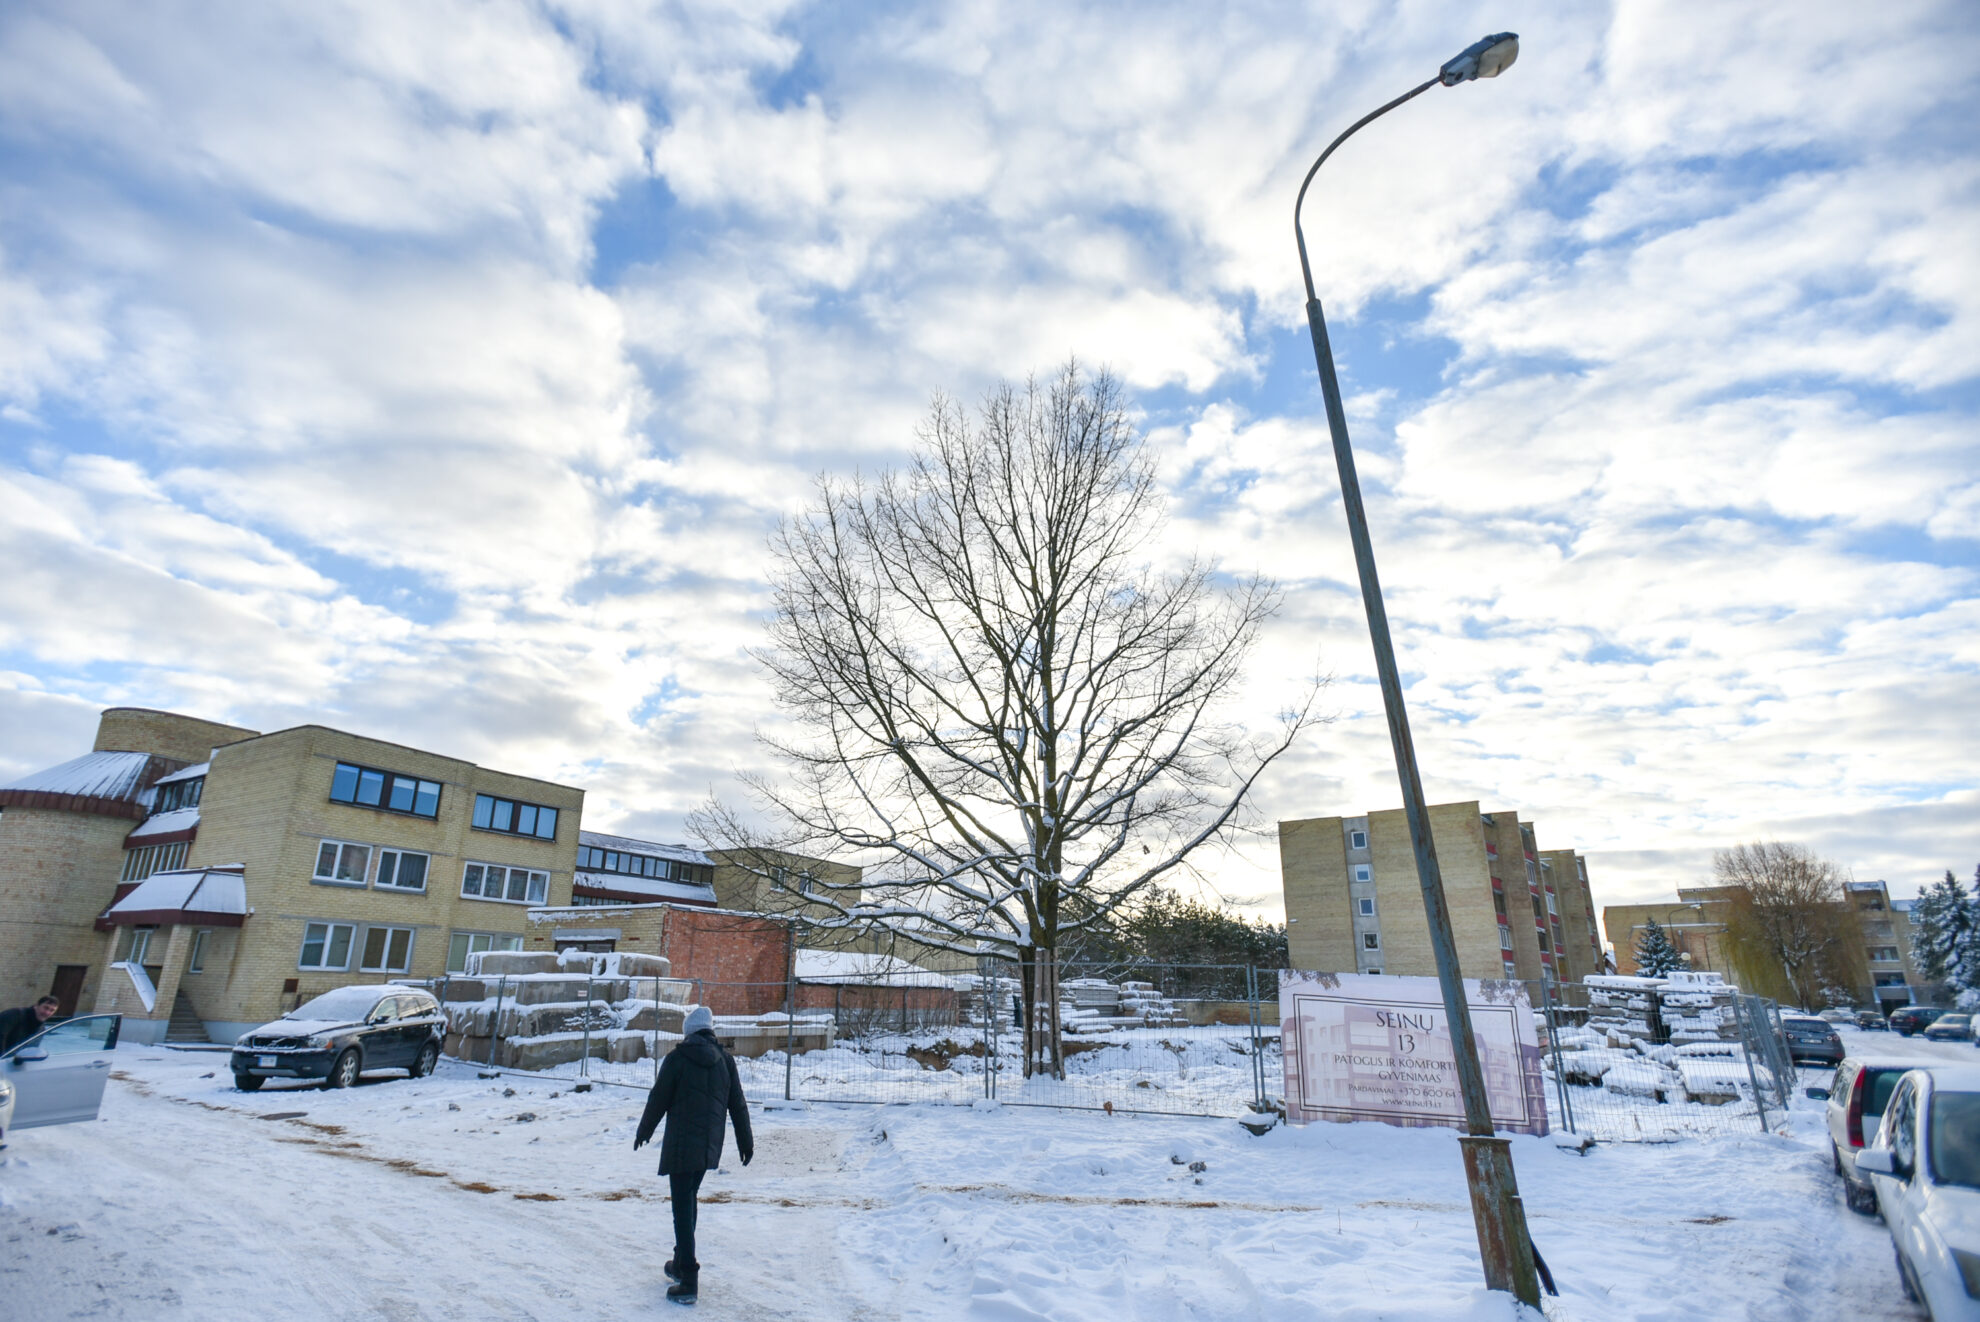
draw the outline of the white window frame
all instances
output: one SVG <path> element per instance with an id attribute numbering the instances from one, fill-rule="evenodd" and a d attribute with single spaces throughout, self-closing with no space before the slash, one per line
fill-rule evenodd
<path id="1" fill-rule="evenodd" d="M 1375 915 L 1374 901 L 1372 897 L 1360 897 L 1358 901 L 1358 910 L 1361 916 L 1371 917 Z"/>
<path id="2" fill-rule="evenodd" d="M 449 944 L 446 971 L 450 973 L 464 973 L 467 956 L 473 953 L 482 953 L 492 950 L 522 950 L 523 936 L 515 933 L 500 933 L 470 930 L 454 930 L 449 933 Z M 456 963 L 454 946 L 459 942 L 465 942 L 467 947 L 460 951 L 460 961 Z M 474 944 L 477 940 L 484 943 L 478 946 Z M 506 942 L 514 944 L 495 944 L 499 942 Z"/>
<path id="3" fill-rule="evenodd" d="M 313 971 L 347 971 L 350 967 L 351 958 L 357 944 L 357 929 L 354 923 L 323 920 L 305 922 L 305 929 L 298 957 L 297 969 Z M 312 928 L 322 928 L 324 933 L 320 943 L 322 956 L 327 959 L 335 943 L 335 933 L 340 927 L 350 934 L 343 961 L 339 963 L 319 963 L 314 965 L 303 962 L 307 947 L 311 943 L 310 932 Z"/>
<path id="4" fill-rule="evenodd" d="M 1370 931 L 1363 933 L 1362 950 L 1367 951 L 1380 951 L 1379 933 Z"/>
<path id="5" fill-rule="evenodd" d="M 1372 882 L 1372 866 L 1367 864 L 1354 864 L 1353 869 L 1353 880 L 1358 883 L 1367 883 Z"/>
<path id="6" fill-rule="evenodd" d="M 1349 833 L 1349 848 L 1355 850 L 1366 850 L 1368 846 L 1368 836 L 1366 830 L 1352 829 Z"/>
<path id="7" fill-rule="evenodd" d="M 174 870 L 183 864 L 189 845 L 186 840 L 162 845 L 144 845 L 127 851 L 120 878 L 124 882 L 142 881 L 156 872 Z"/>
<path id="8" fill-rule="evenodd" d="M 1504 952 L 1513 950 L 1513 941 L 1510 926 L 1502 922 L 1499 926 L 1501 941 L 1501 948 Z"/>
<path id="9" fill-rule="evenodd" d="M 368 924 L 364 928 L 357 946 L 358 971 L 369 973 L 404 973 L 410 971 L 416 937 L 415 927 L 383 924 Z M 384 934 L 381 963 L 374 965 L 366 963 L 370 941 L 374 933 Z M 405 944 L 402 963 L 396 965 L 390 962 L 393 936 L 399 933 L 405 933 Z"/>
<path id="10" fill-rule="evenodd" d="M 487 902 L 536 906 L 547 905 L 550 875 L 546 870 L 513 865 L 471 860 L 464 864 L 460 893 L 462 898 Z M 480 869 L 479 886 L 486 887 L 488 869 L 502 869 L 504 873 L 504 893 L 498 897 L 467 890 L 469 869 Z M 517 899 L 508 898 L 508 892 L 513 884 L 513 874 L 519 872 L 526 874 L 524 897 Z M 531 893 L 537 891 L 537 878 L 541 878 L 541 895 L 532 899 Z"/>
<path id="11" fill-rule="evenodd" d="M 381 848 L 376 851 L 377 857 L 372 869 L 373 877 L 373 888 L 408 894 L 424 894 L 431 875 L 432 858 L 428 852 L 393 848 Z M 398 869 L 405 857 L 417 857 L 424 861 L 420 884 L 416 887 L 401 886 L 397 882 Z M 385 864 L 388 855 L 394 859 L 392 871 L 394 880 L 388 883 L 383 880 L 387 871 Z"/>
<path id="12" fill-rule="evenodd" d="M 131 945 L 124 961 L 143 966 L 151 941 L 158 929 L 155 925 L 134 925 L 132 929 Z"/>
<path id="13" fill-rule="evenodd" d="M 323 837 L 319 839 L 311 877 L 312 884 L 353 888 L 363 888 L 369 884 L 379 850 L 372 844 L 336 838 Z M 354 849 L 366 850 L 363 875 L 356 881 L 338 878 L 335 874 L 335 867 L 342 861 L 344 849 Z M 324 846 L 335 846 L 337 851 L 332 867 L 332 874 L 326 877 L 319 870 L 322 866 Z"/>
<path id="14" fill-rule="evenodd" d="M 194 934 L 189 953 L 186 971 L 189 974 L 199 974 L 204 972 L 204 959 L 206 948 L 213 933 L 213 929 L 199 929 Z"/>

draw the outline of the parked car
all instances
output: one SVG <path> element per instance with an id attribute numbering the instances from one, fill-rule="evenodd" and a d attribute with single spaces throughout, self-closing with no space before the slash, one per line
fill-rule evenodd
<path id="1" fill-rule="evenodd" d="M 278 1019 L 249 1031 L 238 1039 L 230 1059 L 236 1085 L 246 1091 L 259 1090 L 268 1079 L 321 1079 L 325 1088 L 349 1088 L 366 1070 L 405 1069 L 415 1078 L 431 1073 L 437 1063 L 444 1034 L 444 1018 L 433 995 L 415 988 L 386 984 L 347 986 L 320 995 Z"/>
<path id="2" fill-rule="evenodd" d="M 122 1022 L 118 1014 L 84 1016 L 53 1022 L 9 1050 L 0 1060 L 0 1144 L 18 1129 L 96 1119 Z"/>
<path id="3" fill-rule="evenodd" d="M 1965 1013 L 1949 1013 L 1938 1018 L 1924 1030 L 1923 1036 L 1933 1041 L 1973 1041 L 1972 1016 Z"/>
<path id="4" fill-rule="evenodd" d="M 1845 1008 L 1830 1008 L 1820 1011 L 1817 1017 L 1833 1025 L 1852 1025 L 1857 1021 L 1858 1012 L 1853 1009 Z"/>
<path id="5" fill-rule="evenodd" d="M 1839 1035 L 1831 1024 L 1813 1015 L 1782 1014 L 1781 1021 L 1791 1059 L 1795 1064 L 1814 1063 L 1830 1066 L 1839 1065 L 1845 1057 L 1845 1052 Z"/>
<path id="6" fill-rule="evenodd" d="M 1889 1015 L 1889 1026 L 1903 1036 L 1909 1036 L 1926 1028 L 1945 1014 L 1944 1008 L 1912 1005 L 1901 1007 Z"/>
<path id="7" fill-rule="evenodd" d="M 1876 1213 L 1875 1193 L 1868 1178 L 1854 1166 L 1854 1154 L 1875 1138 L 1891 1093 L 1905 1073 L 1931 1063 L 1917 1058 L 1853 1055 L 1840 1064 L 1828 1086 L 1807 1088 L 1807 1096 L 1827 1102 L 1825 1119 L 1831 1140 L 1833 1169 L 1843 1182 L 1846 1204 L 1854 1211 L 1868 1216 Z"/>
<path id="8" fill-rule="evenodd" d="M 1874 1010 L 1865 1010 L 1857 1013 L 1854 1020 L 1858 1029 L 1869 1031 L 1888 1031 L 1890 1027 L 1888 1020 L 1882 1012 Z"/>
<path id="9" fill-rule="evenodd" d="M 1876 1142 L 1856 1155 L 1855 1164 L 1873 1183 L 1879 1208 L 1892 1236 L 1901 1282 L 1908 1297 L 1923 1303 L 1935 1322 L 1980 1318 L 1980 1066 L 1935 1067 L 1906 1072 L 1892 1093 Z"/>

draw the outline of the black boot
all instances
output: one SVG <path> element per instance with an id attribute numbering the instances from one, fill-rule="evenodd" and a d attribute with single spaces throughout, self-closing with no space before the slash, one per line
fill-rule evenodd
<path id="1" fill-rule="evenodd" d="M 682 1277 L 674 1259 L 670 1258 L 663 1266 L 663 1273 L 670 1282 L 679 1282 Z"/>
<path id="2" fill-rule="evenodd" d="M 670 1302 L 682 1305 L 693 1305 L 697 1300 L 698 1263 L 676 1268 L 679 1273 L 678 1283 L 670 1287 L 667 1292 L 667 1297 Z"/>

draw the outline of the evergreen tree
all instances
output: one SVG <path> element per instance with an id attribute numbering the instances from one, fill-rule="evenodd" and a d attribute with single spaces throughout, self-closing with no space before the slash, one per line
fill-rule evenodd
<path id="1" fill-rule="evenodd" d="M 1636 944 L 1635 953 L 1639 976 L 1662 977 L 1681 968 L 1683 963 L 1681 956 L 1657 921 L 1651 917 Z"/>
<path id="2" fill-rule="evenodd" d="M 1921 974 L 1930 981 L 1944 981 L 1956 991 L 1980 987 L 1980 869 L 1976 869 L 1975 895 L 1970 896 L 1949 869 L 1942 880 L 1925 888 L 1911 914 L 1913 953 Z"/>

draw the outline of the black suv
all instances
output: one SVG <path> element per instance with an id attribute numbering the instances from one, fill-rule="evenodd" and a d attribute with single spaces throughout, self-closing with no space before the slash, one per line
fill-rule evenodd
<path id="1" fill-rule="evenodd" d="M 415 1078 L 431 1073 L 438 1061 L 446 1024 L 435 997 L 417 988 L 388 984 L 337 988 L 310 1001 L 276 1020 L 239 1037 L 230 1059 L 236 1085 L 247 1092 L 258 1089 L 270 1078 L 321 1079 L 325 1088 L 349 1088 L 366 1070 L 405 1069 Z"/>
<path id="2" fill-rule="evenodd" d="M 1893 1011 L 1889 1017 L 1890 1027 L 1903 1036 L 1908 1037 L 1926 1028 L 1945 1013 L 1944 1008 L 1915 1005 L 1908 1005 Z"/>

